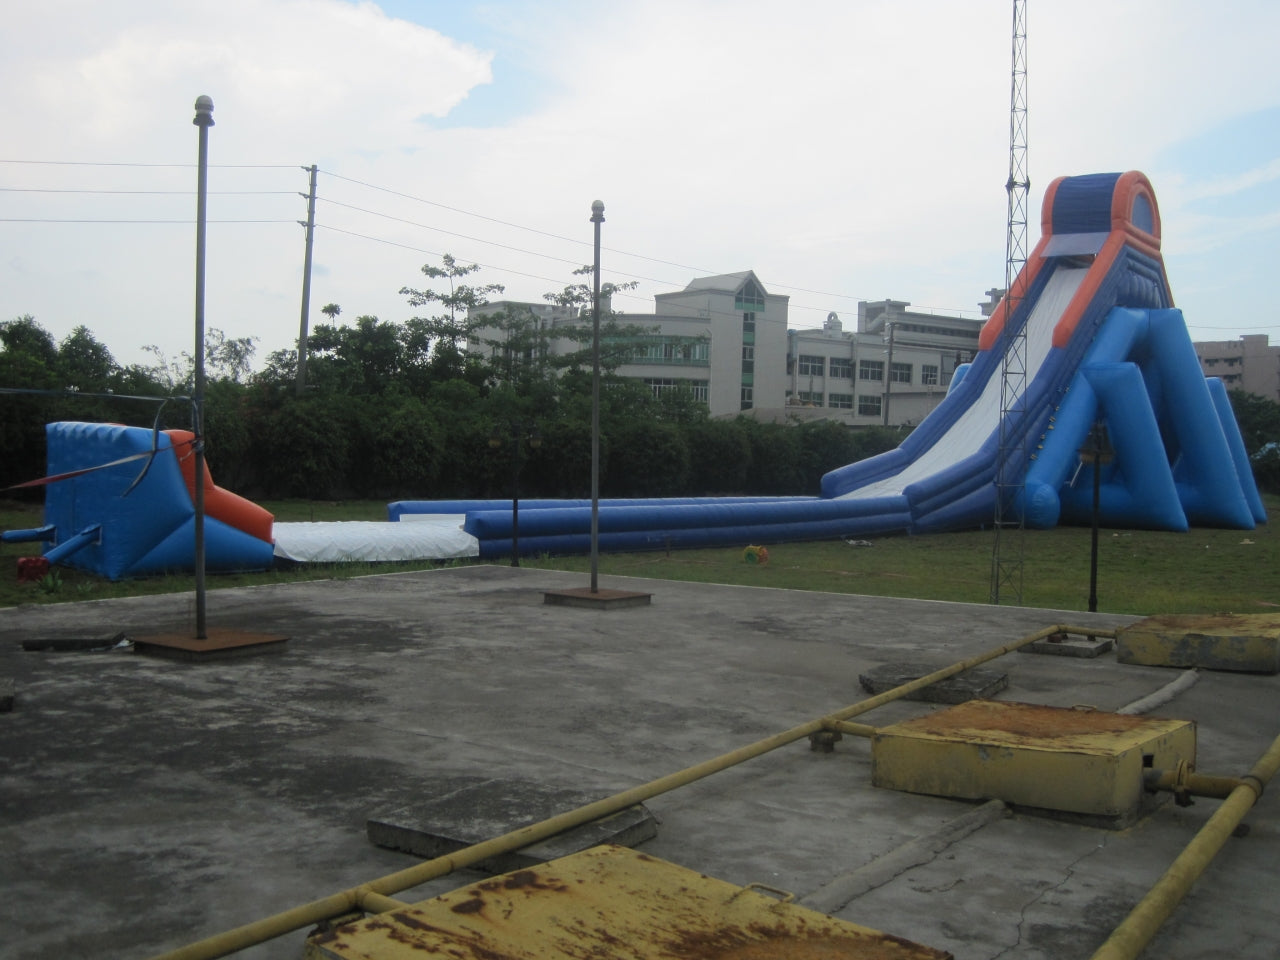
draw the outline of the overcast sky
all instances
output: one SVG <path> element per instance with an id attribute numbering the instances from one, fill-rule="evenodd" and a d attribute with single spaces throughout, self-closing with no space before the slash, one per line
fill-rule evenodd
<path id="1" fill-rule="evenodd" d="M 258 358 L 295 344 L 299 323 L 308 165 L 319 165 L 311 323 L 334 301 L 347 321 L 364 314 L 398 322 L 414 315 L 399 288 L 431 284 L 419 271 L 444 253 L 484 265 L 479 281 L 505 284 L 508 298 L 535 300 L 574 281 L 571 270 L 591 261 L 591 201 L 605 202 L 603 279 L 640 283 L 616 308 L 652 312 L 654 293 L 680 289 L 698 275 L 754 269 L 769 292 L 791 295 L 791 326 L 818 327 L 832 309 L 852 322 L 858 299 L 904 299 L 921 308 L 974 315 L 986 289 L 1004 283 L 1011 9 L 1010 0 L 813 0 L 801 4 L 742 0 L 503 0 L 468 3 L 443 0 L 47 0 L 8 6 L 0 39 L 0 188 L 0 321 L 29 313 L 59 338 L 83 323 L 125 364 L 145 360 L 140 348 L 152 343 L 171 356 L 191 350 L 194 310 L 196 96 L 212 97 L 206 323 L 234 337 L 258 337 Z M 1037 241 L 1042 190 L 1057 175 L 1140 169 L 1152 179 L 1161 209 L 1168 276 L 1195 340 L 1280 332 L 1269 284 L 1280 260 L 1280 5 L 1271 0 L 1078 0 L 1050 3 L 1028 3 L 1030 243 Z"/>

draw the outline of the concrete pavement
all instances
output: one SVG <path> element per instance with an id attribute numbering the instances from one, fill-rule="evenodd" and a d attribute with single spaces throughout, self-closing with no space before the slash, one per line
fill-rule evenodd
<path id="1" fill-rule="evenodd" d="M 174 595 L 0 610 L 0 677 L 13 680 L 14 710 L 0 716 L 0 954 L 16 958 L 149 956 L 409 866 L 412 858 L 368 843 L 364 823 L 376 813 L 499 779 L 607 796 L 865 699 L 858 676 L 882 664 L 915 661 L 941 667 L 1055 623 L 1114 627 L 1134 618 L 605 577 L 600 586 L 653 592 L 650 606 L 607 611 L 545 605 L 542 591 L 582 585 L 583 575 L 476 565 L 368 578 L 210 591 L 210 626 L 289 635 L 284 654 L 195 664 L 113 652 L 23 652 L 21 639 L 59 636 L 141 636 L 193 629 L 193 599 Z M 1128 831 L 1107 831 L 1019 813 L 984 824 L 937 855 L 860 894 L 836 916 L 973 960 L 1086 959 L 1213 812 L 1216 800 L 1183 808 L 1168 804 Z M 848 737 L 829 755 L 795 744 L 648 802 L 660 825 L 643 851 L 734 884 L 759 882 L 804 896 L 975 809 L 973 804 L 872 788 L 869 744 Z M 1280 863 L 1280 802 L 1272 790 L 1247 818 L 1249 834 L 1232 840 L 1146 954 L 1166 960 L 1274 960 L 1280 953 L 1276 863 Z M 1280 731 L 1280 678 L 1209 672 L 1158 713 L 1198 722 L 1200 771 L 1242 775 Z M 998 699 L 1115 710 L 1174 680 L 1177 671 L 1092 660 L 1012 654 L 987 665 L 1010 676 Z M 899 701 L 859 718 L 877 726 L 938 709 L 927 703 Z M 397 896 L 414 902 L 479 878 L 465 871 Z M 242 953 L 255 958 L 299 956 L 301 932 Z"/>

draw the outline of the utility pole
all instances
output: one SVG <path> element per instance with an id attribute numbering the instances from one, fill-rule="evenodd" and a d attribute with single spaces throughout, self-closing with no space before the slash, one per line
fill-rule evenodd
<path id="1" fill-rule="evenodd" d="M 1026 319 L 1017 316 L 1027 293 L 1018 284 L 1027 256 L 1027 210 L 1029 194 L 1027 116 L 1026 0 L 1013 0 L 1011 96 L 1010 107 L 1009 172 L 1006 184 L 1007 202 L 1006 264 L 1003 309 L 1000 423 L 995 483 L 994 540 L 991 569 L 990 602 L 999 604 L 1003 598 L 1018 606 L 1022 597 L 1025 520 L 1023 498 L 1027 465 L 1026 436 L 1027 338 Z"/>
<path id="2" fill-rule="evenodd" d="M 304 393 L 306 382 L 306 369 L 309 329 L 309 308 L 312 265 L 317 175 L 318 169 L 316 164 L 301 168 L 309 171 L 309 193 L 304 195 L 308 201 L 307 221 L 297 221 L 305 228 L 305 247 L 299 342 L 296 381 L 296 393 L 300 396 Z"/>
<path id="3" fill-rule="evenodd" d="M 885 323 L 888 328 L 888 345 L 883 397 L 883 406 L 882 415 L 884 427 L 888 427 L 890 423 L 890 403 L 893 366 L 894 338 L 896 323 L 886 319 Z"/>

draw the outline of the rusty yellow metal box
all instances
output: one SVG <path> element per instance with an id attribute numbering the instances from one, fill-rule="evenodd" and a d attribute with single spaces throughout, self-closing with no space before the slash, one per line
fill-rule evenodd
<path id="1" fill-rule="evenodd" d="M 872 738 L 873 781 L 876 786 L 911 792 L 967 799 L 1000 799 L 1012 804 L 1099 818 L 1122 825 L 1139 816 L 1144 799 L 1143 769 L 1172 769 L 1182 760 L 1194 765 L 1196 742 L 1194 722 L 1007 702 L 973 701 L 881 729 Z"/>
<path id="2" fill-rule="evenodd" d="M 1165 615 L 1149 617 L 1117 631 L 1116 657 L 1118 662 L 1180 668 L 1196 667 L 1213 670 L 1269 674 L 1280 672 L 1280 614 L 1262 614 Z"/>
<path id="3" fill-rule="evenodd" d="M 310 937 L 305 950 L 308 960 L 392 960 L 438 956 L 484 960 L 802 960 L 951 960 L 952 955 L 817 913 L 623 847 L 601 846 L 541 865 L 472 884 L 432 900 L 371 917 Z"/>

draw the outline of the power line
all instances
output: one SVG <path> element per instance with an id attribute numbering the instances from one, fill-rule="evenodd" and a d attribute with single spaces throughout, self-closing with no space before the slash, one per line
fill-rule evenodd
<path id="1" fill-rule="evenodd" d="M 21 193 L 80 194 L 101 195 L 168 195 L 195 196 L 196 190 L 113 190 L 91 189 L 33 188 L 0 187 L 0 192 Z M 206 191 L 210 195 L 293 195 L 297 191 L 281 190 L 270 191 L 266 190 L 245 191 Z"/>
<path id="2" fill-rule="evenodd" d="M 76 224 L 154 224 L 158 225 L 175 224 L 191 225 L 195 223 L 195 219 L 129 219 L 21 218 L 0 218 L 0 222 L 17 223 Z M 295 223 L 296 221 L 288 219 L 208 219 L 207 223 L 236 224 L 272 224 Z"/>
<path id="3" fill-rule="evenodd" d="M 194 168 L 198 165 L 191 163 L 159 163 L 92 161 L 29 160 L 7 159 L 0 158 L 0 163 L 20 165 L 77 166 L 102 167 L 163 168 Z M 209 168 L 244 169 L 294 169 L 297 164 L 209 164 Z"/>
<path id="4" fill-rule="evenodd" d="M 381 237 L 349 230 L 318 222 L 315 226 L 337 233 L 436 257 L 444 257 L 444 253 Z M 477 261 L 470 257 L 462 257 L 485 269 L 555 284 L 563 284 L 563 278 L 554 278 L 512 269 L 494 264 Z M 652 298 L 618 289 L 612 294 L 613 298 L 631 300 L 648 305 L 652 302 Z M 788 309 L 810 310 L 817 312 L 829 312 L 827 308 L 796 304 L 789 304 Z M 757 316 L 756 323 L 770 323 L 788 326 L 790 321 Z M 713 310 L 707 316 L 722 318 L 736 317 L 738 313 Z M 650 278 L 638 278 L 623 271 L 610 270 L 612 275 L 661 282 Z M 546 256 L 552 260 L 560 259 L 517 248 L 506 248 L 537 256 Z M 574 261 L 561 261 L 569 264 Z M 655 319 L 660 315 L 654 314 Z"/>
<path id="5" fill-rule="evenodd" d="M 510 245 L 458 233 L 434 226 L 344 203 L 323 197 L 316 198 L 332 205 L 373 216 L 459 238 L 521 253 L 530 254 L 559 262 L 581 266 L 577 261 L 541 253 Z"/>
<path id="6" fill-rule="evenodd" d="M 322 171 L 332 178 L 403 199 L 566 243 L 587 247 L 589 242 L 490 216 L 326 170 Z M 322 197 L 325 202 L 424 229 L 558 262 L 578 264 L 574 260 L 454 232 Z M 192 163 L 149 163 L 122 161 L 17 160 L 0 158 L 0 163 L 30 165 L 123 168 L 195 168 Z M 0 191 L 12 192 L 123 195 L 190 195 L 191 191 L 0 188 Z M 0 222 L 125 224 L 130 223 L 192 223 L 188 220 L 78 218 L 0 218 Z M 719 271 L 614 248 L 604 248 L 610 253 L 688 271 L 699 276 L 719 275 L 735 271 Z M 771 282 L 770 287 L 840 300 L 876 302 L 865 297 L 776 282 Z M 298 164 L 210 164 L 210 167 L 230 169 L 296 169 Z M 650 283 L 679 287 L 679 282 L 615 270 L 618 275 Z M 285 195 L 297 191 L 216 191 L 222 195 Z M 215 223 L 283 223 L 292 221 L 273 219 L 211 220 Z M 921 312 L 939 310 L 954 315 L 974 312 L 956 308 L 916 307 Z M 791 309 L 828 312 L 828 308 L 793 303 Z M 539 278 L 535 275 L 510 270 L 513 275 Z M 353 233 L 352 235 L 380 242 L 379 238 Z M 417 250 L 409 245 L 393 244 Z"/>
<path id="7" fill-rule="evenodd" d="M 553 239 L 582 246 L 591 246 L 588 241 L 568 237 L 457 207 L 338 174 L 332 171 L 320 170 L 333 178 L 405 199 Z M 607 252 L 690 271 L 697 275 L 720 275 L 734 271 L 718 271 L 609 247 L 604 247 Z M 872 298 L 817 290 L 793 285 L 771 282 L 770 287 L 847 300 L 875 302 Z M 670 282 L 641 277 L 649 282 L 664 283 Z M 971 312 L 955 308 L 945 308 L 956 313 Z M 924 307 L 919 309 L 945 309 Z M 534 251 L 521 250 L 527 254 Z"/>

